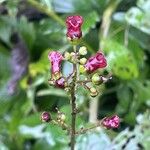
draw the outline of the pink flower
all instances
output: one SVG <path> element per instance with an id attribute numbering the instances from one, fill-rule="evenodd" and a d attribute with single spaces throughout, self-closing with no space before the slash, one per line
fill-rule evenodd
<path id="1" fill-rule="evenodd" d="M 82 16 L 68 16 L 66 20 L 67 30 L 67 34 L 66 34 L 68 38 L 72 39 L 71 40 L 75 39 L 79 39 L 82 35 L 81 26 L 83 22 L 83 20 Z"/>
<path id="2" fill-rule="evenodd" d="M 63 77 L 59 78 L 59 79 L 55 81 L 55 86 L 59 88 L 63 88 L 61 89 L 65 88 L 66 81 L 64 77 Z"/>
<path id="3" fill-rule="evenodd" d="M 60 69 L 61 71 L 61 64 L 63 57 L 61 53 L 54 51 L 53 51 L 49 53 L 48 57 L 51 63 L 51 69 L 52 75 L 61 74 Z"/>
<path id="4" fill-rule="evenodd" d="M 107 66 L 107 62 L 104 55 L 102 54 L 104 53 L 99 52 L 97 53 L 95 53 L 97 54 L 93 56 L 88 59 L 85 65 L 84 65 L 87 71 L 87 72 L 91 73 L 100 68 L 103 68 Z"/>
<path id="5" fill-rule="evenodd" d="M 112 128 L 118 128 L 120 123 L 120 118 L 116 115 L 115 115 L 111 117 L 107 117 L 103 119 L 101 124 L 105 127 L 109 129 Z"/>

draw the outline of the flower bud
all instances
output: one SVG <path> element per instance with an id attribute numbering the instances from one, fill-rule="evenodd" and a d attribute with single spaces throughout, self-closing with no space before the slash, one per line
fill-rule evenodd
<path id="1" fill-rule="evenodd" d="M 61 74 L 61 64 L 63 57 L 61 53 L 54 51 L 53 51 L 49 53 L 48 57 L 51 63 L 51 69 L 52 79 L 56 79 L 60 78 Z"/>
<path id="2" fill-rule="evenodd" d="M 91 88 L 90 89 L 90 96 L 92 97 L 96 97 L 98 94 L 97 90 L 95 90 L 97 89 L 93 87 Z"/>
<path id="3" fill-rule="evenodd" d="M 86 72 L 86 68 L 82 65 L 79 65 L 79 72 L 82 74 Z"/>
<path id="4" fill-rule="evenodd" d="M 66 82 L 65 78 L 63 77 L 60 78 L 55 81 L 55 85 L 56 87 L 64 89 L 65 88 L 67 83 Z"/>
<path id="5" fill-rule="evenodd" d="M 83 18 L 80 16 L 68 16 L 66 20 L 67 31 L 67 35 L 66 33 L 68 39 L 71 41 L 74 41 L 75 39 L 75 41 L 81 38 L 82 36 L 81 26 L 83 22 Z"/>
<path id="6" fill-rule="evenodd" d="M 61 120 L 61 121 L 65 121 L 66 119 L 66 117 L 64 113 L 61 113 L 61 118 L 60 116 Z"/>
<path id="7" fill-rule="evenodd" d="M 50 113 L 45 111 L 45 113 L 44 111 L 41 115 L 41 120 L 44 122 L 50 122 L 52 119 Z"/>
<path id="8" fill-rule="evenodd" d="M 103 82 L 101 80 L 101 79 L 98 73 L 95 73 L 92 77 L 92 82 L 93 84 L 98 85 Z"/>
<path id="9" fill-rule="evenodd" d="M 57 118 L 58 122 L 64 122 L 66 119 L 66 117 L 64 113 L 60 112 L 59 111 Z"/>
<path id="10" fill-rule="evenodd" d="M 93 56 L 88 59 L 85 65 L 84 65 L 87 71 L 87 72 L 92 73 L 97 70 L 97 69 L 106 67 L 107 66 L 107 62 L 104 55 L 100 52 L 97 53 Z"/>
<path id="11" fill-rule="evenodd" d="M 86 63 L 87 59 L 85 58 L 81 58 L 80 60 L 80 64 L 83 65 Z"/>
<path id="12" fill-rule="evenodd" d="M 87 53 L 87 48 L 84 46 L 83 46 L 79 48 L 79 54 L 82 55 L 86 55 Z"/>
<path id="13" fill-rule="evenodd" d="M 71 56 L 69 52 L 65 52 L 64 55 L 64 59 L 66 60 L 70 60 Z"/>
<path id="14" fill-rule="evenodd" d="M 107 117 L 102 120 L 101 124 L 105 127 L 109 129 L 114 128 L 118 128 L 120 124 L 120 118 L 116 115 L 115 115 L 111 117 Z"/>

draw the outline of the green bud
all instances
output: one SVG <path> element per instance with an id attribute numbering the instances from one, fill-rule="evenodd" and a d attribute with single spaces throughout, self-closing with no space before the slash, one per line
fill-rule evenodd
<path id="1" fill-rule="evenodd" d="M 98 94 L 97 90 L 95 90 L 97 89 L 93 87 L 91 88 L 90 89 L 90 96 L 92 97 L 96 97 Z"/>
<path id="2" fill-rule="evenodd" d="M 69 52 L 65 52 L 64 55 L 65 60 L 69 60 L 71 57 L 71 56 Z"/>
<path id="3" fill-rule="evenodd" d="M 92 77 L 92 83 L 96 85 L 99 85 L 101 83 L 101 79 L 98 73 L 95 73 Z"/>
<path id="4" fill-rule="evenodd" d="M 71 56 L 75 56 L 75 52 L 71 52 L 70 54 Z"/>
<path id="5" fill-rule="evenodd" d="M 61 117 L 61 121 L 65 121 L 66 119 L 66 117 L 64 113 L 62 113 L 60 119 Z"/>
<path id="6" fill-rule="evenodd" d="M 86 55 L 87 53 L 87 48 L 85 46 L 81 46 L 83 47 L 80 47 L 79 52 L 80 55 Z"/>
<path id="7" fill-rule="evenodd" d="M 79 65 L 79 70 L 81 74 L 85 73 L 86 72 L 86 68 L 82 65 Z"/>
<path id="8" fill-rule="evenodd" d="M 81 58 L 80 60 L 80 64 L 84 65 L 86 63 L 87 59 L 85 58 Z"/>

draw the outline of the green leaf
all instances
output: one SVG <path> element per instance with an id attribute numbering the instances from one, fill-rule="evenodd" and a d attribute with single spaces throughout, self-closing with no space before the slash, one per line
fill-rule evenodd
<path id="1" fill-rule="evenodd" d="M 143 32 L 148 33 L 146 34 L 150 34 L 150 14 L 149 16 L 150 3 L 147 3 L 147 5 L 143 5 L 143 8 L 141 4 L 140 7 L 141 7 L 145 10 L 144 11 L 140 9 L 137 7 L 133 7 L 130 9 L 128 11 L 125 16 L 126 21 L 130 24 L 139 29 Z"/>
<path id="2" fill-rule="evenodd" d="M 11 18 L 7 17 L 2 17 L 1 15 L 0 20 L 0 38 L 1 40 L 9 45 L 10 45 L 10 41 L 11 29 L 11 25 L 10 25 L 8 20 Z"/>
<path id="3" fill-rule="evenodd" d="M 60 89 L 55 88 L 52 88 L 48 89 L 44 89 L 40 90 L 37 92 L 37 96 L 41 96 L 54 95 L 62 97 L 68 97 L 65 91 Z"/>
<path id="4" fill-rule="evenodd" d="M 100 18 L 97 13 L 96 11 L 93 11 L 89 13 L 84 17 L 84 21 L 82 29 L 83 29 L 83 33 L 86 34 L 88 33 L 90 29 L 95 27 L 96 23 L 97 22 L 101 19 Z"/>
<path id="5" fill-rule="evenodd" d="M 116 109 L 118 110 L 116 111 L 120 114 L 124 114 L 128 112 L 130 107 L 130 104 L 132 100 L 133 96 L 130 88 L 125 84 L 126 85 L 122 85 L 117 91 L 117 96 L 119 100 L 119 102 Z"/>
<path id="6" fill-rule="evenodd" d="M 131 52 L 125 47 L 119 43 L 115 41 L 111 40 L 107 40 L 104 45 L 104 49 L 108 54 L 107 58 L 108 62 L 108 69 L 112 71 L 114 75 L 118 76 L 119 78 L 127 80 L 135 78 L 137 78 L 139 74 L 138 67 L 134 58 Z"/>
<path id="7" fill-rule="evenodd" d="M 22 36 L 28 48 L 31 49 L 35 40 L 36 36 L 35 38 L 35 31 L 33 23 L 30 22 L 30 24 L 27 20 L 27 18 L 23 17 L 21 17 L 18 23 L 18 29 Z"/>

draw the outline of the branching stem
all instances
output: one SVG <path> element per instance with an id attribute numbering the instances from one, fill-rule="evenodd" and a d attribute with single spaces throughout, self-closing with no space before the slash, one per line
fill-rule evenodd
<path id="1" fill-rule="evenodd" d="M 76 92 L 76 84 L 78 83 L 76 83 L 78 76 L 78 71 L 77 73 L 78 69 L 77 69 L 78 67 L 76 62 L 74 65 L 73 63 L 73 80 L 71 86 L 71 104 L 72 114 L 71 129 L 71 150 L 74 150 L 75 146 L 75 140 L 76 128 L 75 124 L 76 126 L 76 109 L 77 111 L 76 104 L 76 94 L 75 96 Z M 74 51 L 76 54 L 76 46 L 74 46 Z"/>

